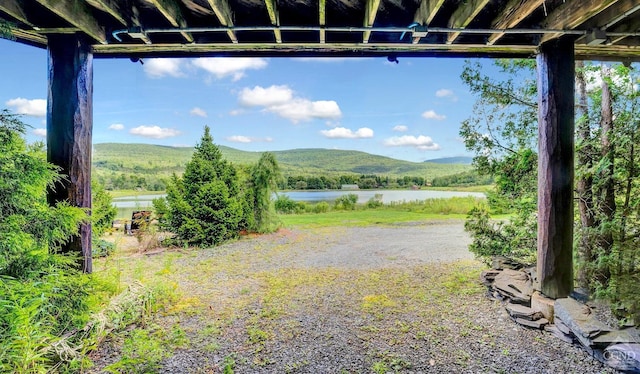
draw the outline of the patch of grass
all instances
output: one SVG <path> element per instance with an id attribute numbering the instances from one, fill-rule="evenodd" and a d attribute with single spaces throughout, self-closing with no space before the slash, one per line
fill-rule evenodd
<path id="1" fill-rule="evenodd" d="M 167 356 L 168 352 L 163 345 L 162 340 L 157 332 L 144 329 L 134 329 L 125 337 L 121 357 L 117 362 L 106 367 L 106 371 L 114 374 L 129 373 L 147 373 L 157 371 L 160 367 L 161 360 Z"/>
<path id="2" fill-rule="evenodd" d="M 405 222 L 425 221 L 447 219 L 455 219 L 464 220 L 467 214 L 450 214 L 445 216 L 440 214 L 430 214 L 418 212 L 413 212 L 371 209 L 369 210 L 339 211 L 333 211 L 325 213 L 313 214 L 314 213 L 304 214 L 280 215 L 279 217 L 286 227 L 296 226 L 312 228 L 327 227 L 361 227 L 373 225 L 388 224 L 395 224 Z"/>

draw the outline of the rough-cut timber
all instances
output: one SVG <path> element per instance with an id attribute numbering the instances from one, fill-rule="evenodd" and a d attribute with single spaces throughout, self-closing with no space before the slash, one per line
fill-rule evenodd
<path id="1" fill-rule="evenodd" d="M 48 200 L 51 205 L 65 200 L 74 206 L 90 209 L 91 205 L 92 104 L 93 82 L 93 67 L 89 44 L 75 35 L 50 35 L 48 42 L 48 90 L 47 123 L 47 160 L 59 167 L 66 178 L 48 191 Z M 91 223 L 81 224 L 79 236 L 74 237 L 65 247 L 64 251 L 77 254 L 82 257 L 82 270 L 89 273 L 92 271 L 91 252 Z"/>
<path id="2" fill-rule="evenodd" d="M 554 299 L 568 296 L 573 288 L 573 213 L 574 145 L 574 60 L 573 41 L 567 38 L 560 38 L 542 45 L 537 59 L 538 89 L 539 149 L 538 172 L 538 255 L 537 270 L 541 293 Z"/>

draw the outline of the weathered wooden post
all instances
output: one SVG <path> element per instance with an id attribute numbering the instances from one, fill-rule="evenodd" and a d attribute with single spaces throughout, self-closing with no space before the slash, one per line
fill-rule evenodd
<path id="1" fill-rule="evenodd" d="M 574 44 L 572 39 L 563 37 L 542 44 L 537 59 L 539 140 L 538 183 L 538 255 L 537 270 L 541 293 L 552 298 L 560 298 L 568 296 L 573 289 L 573 219 L 574 215 L 573 202 L 574 158 L 574 79 L 575 71 Z"/>
<path id="2" fill-rule="evenodd" d="M 92 56 L 90 44 L 74 33 L 64 35 L 49 35 L 48 40 L 48 90 L 47 123 L 47 160 L 59 167 L 66 178 L 48 191 L 48 200 L 51 205 L 61 201 L 67 201 L 74 206 L 90 209 L 91 205 L 92 104 L 93 84 L 93 73 Z M 72 239 L 64 248 L 65 252 L 76 253 L 82 256 L 82 270 L 88 273 L 92 272 L 91 245 L 91 224 L 87 223 L 80 226 L 80 234 Z"/>

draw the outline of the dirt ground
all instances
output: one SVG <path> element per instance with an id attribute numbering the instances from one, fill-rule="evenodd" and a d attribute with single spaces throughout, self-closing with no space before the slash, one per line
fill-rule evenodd
<path id="1" fill-rule="evenodd" d="M 146 328 L 162 340 L 164 354 L 142 371 L 165 373 L 208 373 L 227 372 L 246 373 L 378 373 L 397 372 L 420 373 L 591 373 L 611 372 L 580 349 L 557 340 L 544 332 L 526 329 L 513 323 L 499 303 L 486 298 L 477 276 L 484 267 L 466 250 L 470 240 L 460 220 L 383 226 L 282 230 L 275 234 L 248 237 L 211 249 L 156 252 L 152 255 L 139 253 L 132 238 L 118 239 L 121 246 L 127 248 L 124 257 L 97 263 L 97 271 L 120 267 L 123 279 L 136 279 L 153 287 L 160 285 L 170 300 Z M 135 354 L 122 347 L 127 335 L 122 334 L 102 345 L 92 356 L 95 366 L 91 372 L 103 372 L 106 366 Z"/>

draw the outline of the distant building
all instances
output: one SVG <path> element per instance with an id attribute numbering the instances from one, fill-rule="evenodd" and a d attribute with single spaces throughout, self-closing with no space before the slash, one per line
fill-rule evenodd
<path id="1" fill-rule="evenodd" d="M 356 184 L 342 184 L 341 187 L 342 190 L 358 190 L 359 188 L 360 187 Z"/>

